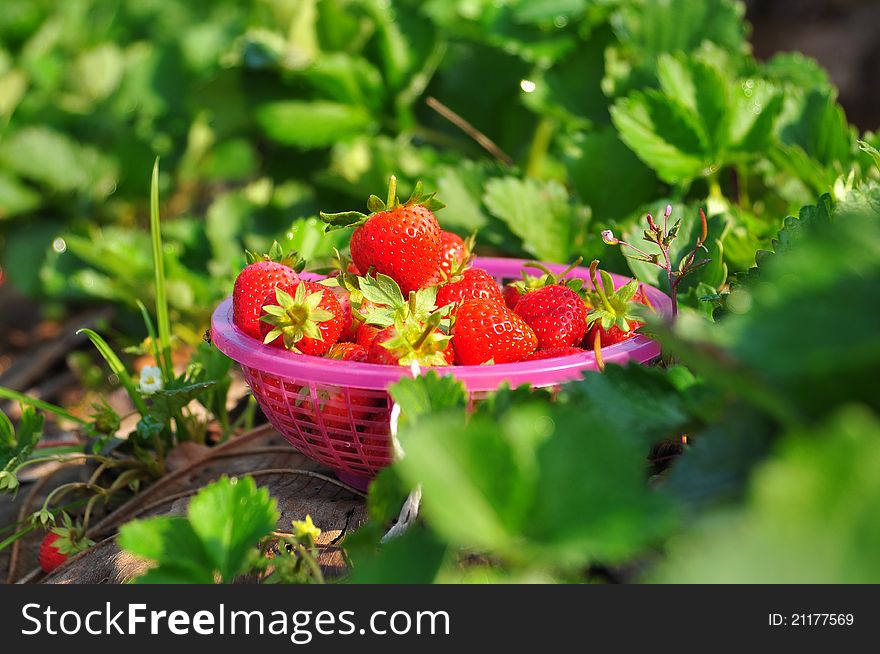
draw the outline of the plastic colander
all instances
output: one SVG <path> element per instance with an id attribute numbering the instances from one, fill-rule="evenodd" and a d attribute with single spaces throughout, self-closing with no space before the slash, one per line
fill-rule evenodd
<path id="1" fill-rule="evenodd" d="M 363 490 L 377 472 L 390 463 L 392 457 L 389 429 L 392 401 L 386 390 L 389 385 L 412 373 L 408 367 L 370 364 L 307 356 L 268 346 L 242 332 L 232 323 L 232 298 L 226 298 L 213 313 L 211 333 L 213 344 L 240 365 L 249 386 L 268 420 L 297 450 L 334 470 L 340 479 Z M 594 352 L 586 352 L 550 359 L 483 366 L 456 366 L 437 369 L 443 374 L 450 374 L 462 382 L 474 399 L 497 389 L 504 381 L 514 386 L 529 384 L 535 387 L 551 387 L 580 377 L 583 371 L 597 369 Z M 638 336 L 602 349 L 605 363 L 648 362 L 660 355 L 660 345 L 644 335 Z M 525 260 L 502 258 L 476 258 L 473 265 L 487 270 L 500 284 L 520 277 Z M 671 299 L 656 288 L 641 285 L 653 307 L 667 317 L 671 312 Z M 568 277 L 588 279 L 589 269 L 581 266 L 568 273 Z M 611 274 L 616 286 L 624 285 L 630 278 Z M 544 264 L 551 272 L 561 273 L 566 265 Z M 303 279 L 320 279 L 304 272 Z"/>

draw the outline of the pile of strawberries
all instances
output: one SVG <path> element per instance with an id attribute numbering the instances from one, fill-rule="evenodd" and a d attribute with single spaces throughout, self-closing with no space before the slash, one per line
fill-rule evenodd
<path id="1" fill-rule="evenodd" d="M 638 306 L 649 302 L 635 280 L 616 290 L 609 274 L 597 271 L 597 262 L 592 262 L 589 288 L 579 279 L 565 279 L 566 272 L 556 276 L 538 264 L 528 264 L 539 272 L 533 275 L 523 271 L 522 278 L 500 287 L 488 272 L 472 265 L 472 240 L 441 230 L 433 212 L 445 206 L 418 184 L 409 199 L 401 204 L 396 195 L 396 181 L 392 176 L 387 201 L 372 195 L 367 202 L 370 213 L 350 212 L 320 215 L 329 229 L 354 228 L 350 242 L 351 261 L 339 261 L 339 269 L 320 282 L 301 280 L 302 262 L 285 259 L 277 245 L 266 257 L 249 256 L 249 265 L 238 275 L 233 292 L 233 319 L 240 330 L 266 344 L 306 355 L 387 365 L 409 365 L 414 362 L 429 366 L 498 364 L 563 356 L 629 339 L 639 327 Z"/>

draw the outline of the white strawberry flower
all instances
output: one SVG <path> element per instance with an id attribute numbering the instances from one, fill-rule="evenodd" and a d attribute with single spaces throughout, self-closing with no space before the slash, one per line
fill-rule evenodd
<path id="1" fill-rule="evenodd" d="M 164 384 L 161 369 L 155 366 L 146 366 L 141 371 L 139 383 L 139 390 L 144 394 L 148 395 L 164 389 Z"/>

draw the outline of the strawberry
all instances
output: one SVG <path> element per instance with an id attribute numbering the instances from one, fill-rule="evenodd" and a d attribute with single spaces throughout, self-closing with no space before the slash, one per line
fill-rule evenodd
<path id="1" fill-rule="evenodd" d="M 563 347 L 557 347 L 546 349 L 538 350 L 523 360 L 525 361 L 532 361 L 567 356 L 574 354 L 583 354 L 585 350 L 578 347 L 565 346 Z"/>
<path id="2" fill-rule="evenodd" d="M 539 269 L 544 274 L 539 276 L 529 275 L 523 271 L 521 279 L 507 283 L 502 290 L 502 296 L 505 303 L 512 311 L 522 297 L 531 291 L 547 286 L 561 284 L 578 286 L 575 290 L 579 289 L 578 280 L 566 282 L 563 278 L 583 261 L 579 256 L 576 261 L 569 265 L 565 270 L 558 274 L 553 273 L 540 262 L 527 262 L 523 267 Z"/>
<path id="3" fill-rule="evenodd" d="M 94 545 L 94 541 L 86 537 L 82 525 L 74 524 L 68 514 L 62 513 L 63 526 L 54 528 L 46 534 L 41 543 L 39 553 L 39 560 L 40 566 L 45 573 L 50 573 L 65 562 L 70 556 L 85 550 Z"/>
<path id="4" fill-rule="evenodd" d="M 352 419 L 356 421 L 370 419 L 378 413 L 382 411 L 385 405 L 381 399 L 353 391 L 346 397 L 345 393 L 341 391 L 329 393 L 320 410 L 325 427 L 340 429 L 352 429 Z M 353 427 L 358 428 L 357 423 Z"/>
<path id="5" fill-rule="evenodd" d="M 453 232 L 441 231 L 441 258 L 440 265 L 441 279 L 448 279 L 469 259 L 472 246 L 472 238 L 467 242 Z"/>
<path id="6" fill-rule="evenodd" d="M 39 552 L 39 562 L 43 571 L 47 573 L 51 572 L 62 564 L 67 561 L 68 556 L 61 553 L 58 547 L 55 543 L 60 537 L 56 532 L 48 532 L 44 538 L 41 544 Z"/>
<path id="7" fill-rule="evenodd" d="M 557 284 L 543 287 L 523 295 L 516 305 L 515 311 L 534 331 L 538 339 L 538 348 L 544 349 L 575 346 L 581 343 L 587 331 L 586 317 L 587 313 L 586 305 L 579 295 L 569 287 Z"/>
<path id="8" fill-rule="evenodd" d="M 499 303 L 503 302 L 502 294 L 494 278 L 485 270 L 478 268 L 470 268 L 452 278 L 447 283 L 440 286 L 437 293 L 436 304 L 442 307 L 448 305 L 458 305 L 467 300 L 476 299 L 492 300 Z"/>
<path id="9" fill-rule="evenodd" d="M 490 362 L 503 363 L 519 361 L 532 354 L 537 346 L 537 337 L 529 326 L 519 316 L 497 301 L 483 299 L 466 301 L 459 306 L 455 320 L 453 334 L 456 362 L 463 365 L 479 365 Z"/>
<path id="10" fill-rule="evenodd" d="M 337 286 L 330 288 L 340 304 L 342 319 L 342 329 L 340 334 L 339 341 L 346 342 L 354 342 L 357 328 L 360 323 L 354 320 L 351 302 L 351 293 L 345 288 Z"/>
<path id="11" fill-rule="evenodd" d="M 633 279 L 615 291 L 613 281 L 610 275 L 604 271 L 599 272 L 600 281 L 596 274 L 599 261 L 593 261 L 590 267 L 590 276 L 593 288 L 588 294 L 589 303 L 594 307 L 587 315 L 588 330 L 585 346 L 592 348 L 598 331 L 601 346 L 606 347 L 636 336 L 636 330 L 643 325 L 638 314 L 639 305 L 645 303 L 645 297 L 639 288 L 638 281 Z"/>
<path id="12" fill-rule="evenodd" d="M 379 326 L 363 323 L 360 324 L 356 331 L 356 336 L 355 343 L 365 348 L 369 348 L 381 330 Z"/>
<path id="13" fill-rule="evenodd" d="M 362 362 L 367 360 L 367 349 L 363 346 L 356 343 L 348 342 L 338 342 L 331 346 L 324 356 L 327 358 L 349 361 Z"/>
<path id="14" fill-rule="evenodd" d="M 338 340 L 344 324 L 342 309 L 336 297 L 329 288 L 313 282 L 302 281 L 297 283 L 278 287 L 267 295 L 264 299 L 260 330 L 264 343 L 311 355 L 322 355 Z"/>
<path id="15" fill-rule="evenodd" d="M 294 284 L 299 281 L 298 271 L 302 269 L 302 262 L 296 261 L 295 255 L 284 256 L 279 245 L 276 241 L 267 255 L 259 256 L 247 251 L 248 264 L 240 273 L 235 281 L 233 293 L 233 323 L 246 334 L 254 338 L 260 338 L 260 318 L 264 301 L 268 293 L 277 286 Z"/>
<path id="16" fill-rule="evenodd" d="M 358 270 L 365 272 L 371 270 L 389 276 L 397 282 L 405 295 L 428 285 L 439 268 L 441 260 L 441 231 L 433 212 L 445 205 L 435 199 L 433 194 L 423 195 L 421 183 L 417 183 L 412 195 L 405 203 L 401 204 L 396 195 L 396 178 L 392 176 L 386 203 L 373 194 L 368 201 L 369 216 L 355 211 L 336 214 L 321 213 L 321 217 L 327 224 L 327 230 L 354 226 L 350 247 L 352 258 Z"/>

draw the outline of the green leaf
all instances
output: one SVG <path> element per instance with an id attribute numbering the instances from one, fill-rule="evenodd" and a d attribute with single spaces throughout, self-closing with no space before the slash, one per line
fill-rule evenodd
<path id="1" fill-rule="evenodd" d="M 513 233 L 522 239 L 522 245 L 525 250 L 542 260 L 555 261 L 564 261 L 572 251 L 576 224 L 575 213 L 568 200 L 568 195 L 564 187 L 555 181 L 542 183 L 533 179 L 522 180 L 511 177 L 492 179 L 487 183 L 483 200 L 490 211 L 507 225 Z"/>
<path id="2" fill-rule="evenodd" d="M 622 142 L 614 129 L 607 128 L 572 138 L 573 143 L 564 160 L 573 185 L 581 200 L 590 207 L 595 219 L 603 221 L 621 219 L 633 213 L 643 204 L 657 196 L 659 183 L 653 172 Z"/>
<path id="3" fill-rule="evenodd" d="M 214 583 L 214 564 L 207 552 L 202 541 L 184 517 L 161 516 L 143 520 L 135 520 L 125 524 L 120 529 L 119 544 L 122 549 L 138 557 L 152 561 L 158 565 L 145 575 L 138 578 L 135 583 L 173 583 L 210 584 Z"/>
<path id="4" fill-rule="evenodd" d="M 39 194 L 24 184 L 15 177 L 4 173 L 0 173 L 0 220 L 21 214 L 27 213 L 41 205 L 41 198 Z"/>
<path id="5" fill-rule="evenodd" d="M 85 192 L 99 199 L 109 195 L 115 187 L 118 176 L 115 163 L 95 148 L 78 144 L 63 133 L 47 127 L 28 126 L 5 136 L 0 148 L 0 162 L 7 171 L 45 185 L 52 190 L 62 192 Z"/>
<path id="6" fill-rule="evenodd" d="M 561 569 L 574 569 L 590 561 L 616 561 L 641 549 L 671 526 L 672 516 L 666 501 L 648 491 L 644 473 L 645 449 L 602 421 L 585 431 L 581 414 L 572 407 L 533 402 L 515 406 L 497 419 L 478 414 L 465 423 L 462 416 L 440 414 L 422 418 L 415 426 L 405 426 L 399 435 L 406 456 L 395 466 L 406 481 L 423 486 L 422 510 L 432 527 L 453 545 L 491 550 L 511 561 L 537 560 Z"/>
<path id="7" fill-rule="evenodd" d="M 447 553 L 448 545 L 422 525 L 416 524 L 401 536 L 379 547 L 370 547 L 353 543 L 356 549 L 352 550 L 352 539 L 346 539 L 346 545 L 353 562 L 353 571 L 345 583 L 362 584 L 424 584 L 434 582 Z M 354 534 L 356 538 L 361 534 Z"/>
<path id="8" fill-rule="evenodd" d="M 880 524 L 876 519 L 876 507 L 880 501 L 880 478 L 875 474 L 880 462 L 880 425 L 874 415 L 860 407 L 847 407 L 813 429 L 790 433 L 779 448 L 778 456 L 758 469 L 752 478 L 748 500 L 744 507 L 720 515 L 708 516 L 676 541 L 668 559 L 653 575 L 655 581 L 681 583 L 880 583 L 880 565 L 876 553 L 880 547 Z"/>
<path id="9" fill-rule="evenodd" d="M 635 152 L 642 161 L 653 169 L 662 180 L 673 184 L 699 177 L 710 164 L 704 158 L 706 144 L 699 125 L 684 106 L 656 91 L 650 90 L 643 92 L 635 92 L 628 97 L 618 100 L 611 108 L 611 116 L 623 142 Z"/>
<path id="10" fill-rule="evenodd" d="M 435 371 L 431 370 L 424 374 L 414 378 L 403 378 L 390 386 L 388 390 L 395 402 L 399 404 L 402 410 L 401 417 L 405 422 L 413 422 L 422 416 L 454 409 L 465 409 L 467 402 L 467 394 L 463 383 L 457 380 L 451 375 L 441 376 Z"/>
<path id="11" fill-rule="evenodd" d="M 364 297 L 371 302 L 394 309 L 402 308 L 406 303 L 399 286 L 391 277 L 380 273 L 374 276 L 367 275 L 360 279 L 359 287 Z"/>
<path id="12" fill-rule="evenodd" d="M 372 120 L 368 112 L 362 107 L 325 101 L 310 102 L 291 100 L 265 103 L 256 108 L 256 118 L 263 131 L 272 139 L 282 144 L 308 149 L 313 148 L 322 148 L 371 130 Z"/>
<path id="13" fill-rule="evenodd" d="M 230 582 L 241 572 L 249 553 L 259 539 L 267 535 L 274 529 L 279 517 L 276 499 L 271 498 L 267 489 L 257 487 L 252 477 L 228 479 L 224 477 L 201 490 L 191 501 L 188 511 L 188 518 L 193 531 L 203 543 L 207 556 L 224 581 Z"/>

